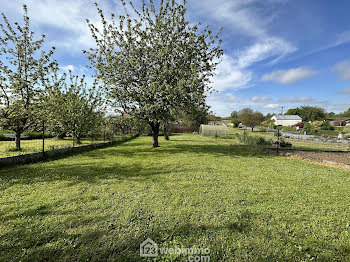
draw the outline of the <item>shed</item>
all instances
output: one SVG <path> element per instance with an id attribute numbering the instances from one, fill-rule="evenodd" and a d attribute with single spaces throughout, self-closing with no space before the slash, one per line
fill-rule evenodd
<path id="1" fill-rule="evenodd" d="M 199 130 L 199 134 L 203 136 L 220 136 L 220 137 L 229 135 L 229 131 L 226 125 L 222 124 L 223 125 L 201 125 Z"/>
<path id="2" fill-rule="evenodd" d="M 280 126 L 294 126 L 299 123 L 302 122 L 302 118 L 301 118 L 297 115 L 275 115 L 270 119 L 273 120 L 275 125 Z"/>
<path id="3" fill-rule="evenodd" d="M 338 119 L 330 120 L 330 125 L 333 126 L 345 126 L 350 124 L 350 120 L 349 118 L 345 118 L 343 119 Z"/>

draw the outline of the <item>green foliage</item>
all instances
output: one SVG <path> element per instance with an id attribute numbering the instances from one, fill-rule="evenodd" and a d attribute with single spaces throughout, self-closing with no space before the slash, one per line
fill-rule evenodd
<path id="1" fill-rule="evenodd" d="M 208 121 L 218 121 L 222 120 L 222 118 L 218 116 L 215 116 L 215 115 L 211 113 L 211 114 L 208 115 L 207 118 Z"/>
<path id="2" fill-rule="evenodd" d="M 350 126 L 344 126 L 342 130 L 344 132 L 348 134 L 350 133 Z"/>
<path id="3" fill-rule="evenodd" d="M 241 122 L 239 118 L 234 118 L 230 121 L 233 123 L 234 128 L 237 128 Z"/>
<path id="4" fill-rule="evenodd" d="M 243 134 L 239 137 L 241 142 L 243 142 L 246 144 L 250 145 L 254 145 L 263 146 L 272 145 L 273 141 L 272 139 L 267 139 L 264 137 L 260 136 L 256 136 L 250 135 L 246 133 L 245 135 Z"/>
<path id="5" fill-rule="evenodd" d="M 263 126 L 267 128 L 274 128 L 274 122 L 275 124 L 274 120 L 273 120 L 270 118 L 265 118 L 265 121 L 262 122 L 262 126 Z"/>
<path id="6" fill-rule="evenodd" d="M 106 19 L 102 10 L 97 8 L 101 19 L 102 30 L 88 21 L 92 36 L 96 40 L 97 48 L 87 51 L 91 66 L 95 68 L 97 77 L 101 79 L 108 92 L 109 97 L 116 107 L 146 122 L 151 126 L 154 138 L 153 146 L 157 148 L 160 123 L 168 123 L 177 117 L 179 110 L 204 107 L 206 95 L 211 89 L 209 85 L 218 63 L 216 61 L 224 53 L 220 47 L 221 41 L 218 34 L 214 35 L 207 27 L 200 31 L 200 25 L 191 25 L 186 19 L 186 1 L 180 4 L 176 0 L 161 1 L 158 10 L 151 0 L 148 5 L 143 1 L 141 11 L 136 9 L 131 2 L 129 6 L 135 15 L 132 20 L 128 8 L 124 8 L 124 14 L 117 16 L 113 14 L 111 19 Z M 121 0 L 122 5 L 126 6 L 125 1 Z"/>
<path id="7" fill-rule="evenodd" d="M 307 133 L 305 134 L 312 134 L 313 130 L 312 125 L 309 123 L 305 123 L 304 126 L 303 131 Z"/>
<path id="8" fill-rule="evenodd" d="M 298 107 L 293 109 L 289 109 L 286 114 L 289 115 L 297 115 L 301 117 L 303 121 L 303 122 L 316 121 L 321 121 L 326 119 L 326 114 L 323 108 L 314 106 L 301 106 L 303 107 Z"/>
<path id="9" fill-rule="evenodd" d="M 241 120 L 239 118 L 239 112 L 237 111 L 233 111 L 230 116 L 231 120 L 232 123 L 234 128 L 237 128 L 241 122 Z"/>
<path id="10" fill-rule="evenodd" d="M 16 148 L 20 150 L 20 135 L 34 125 L 41 116 L 40 105 L 42 97 L 42 80 L 46 78 L 56 66 L 56 62 L 51 60 L 51 56 L 53 55 L 54 47 L 46 53 L 43 49 L 45 36 L 44 35 L 38 40 L 34 40 L 34 33 L 31 31 L 27 9 L 26 5 L 23 6 L 24 16 L 23 14 L 24 26 L 15 23 L 16 28 L 11 25 L 6 16 L 2 14 L 3 19 L 5 23 L 0 25 L 1 32 L 0 35 L 0 125 L 12 130 L 16 133 Z"/>
<path id="11" fill-rule="evenodd" d="M 237 111 L 233 111 L 230 116 L 231 119 L 237 119 L 238 117 L 239 112 Z"/>
<path id="12" fill-rule="evenodd" d="M 347 109 L 347 110 L 337 115 L 337 117 L 350 117 L 350 108 Z"/>
<path id="13" fill-rule="evenodd" d="M 239 119 L 241 120 L 242 124 L 253 129 L 254 127 L 259 125 L 264 121 L 264 117 L 262 113 L 257 111 L 253 111 L 252 109 L 248 108 L 244 108 L 238 112 Z"/>
<path id="14" fill-rule="evenodd" d="M 265 121 L 269 121 L 270 120 L 271 122 L 271 118 L 275 115 L 271 113 L 267 113 L 265 116 Z"/>
<path id="15" fill-rule="evenodd" d="M 321 130 L 334 130 L 334 127 L 330 125 L 329 121 L 324 121 L 320 127 Z"/>
<path id="16" fill-rule="evenodd" d="M 93 86 L 88 88 L 85 80 L 85 76 L 81 77 L 74 75 L 70 71 L 69 79 L 66 79 L 66 74 L 61 78 L 57 78 L 57 74 L 52 80 L 52 85 L 47 84 L 48 97 L 46 103 L 48 112 L 46 113 L 50 115 L 50 123 L 55 131 L 57 127 L 61 132 L 69 134 L 75 137 L 78 143 L 80 143 L 81 138 L 89 132 L 93 132 L 101 126 L 104 114 L 103 109 L 103 102 L 102 95 L 96 82 L 93 83 Z"/>
<path id="17" fill-rule="evenodd" d="M 200 106 L 199 108 L 193 107 L 191 107 L 186 110 L 181 110 L 178 114 L 177 120 L 179 120 L 181 124 L 191 127 L 199 128 L 201 124 L 207 124 L 208 122 L 208 113 L 209 107 L 207 106 Z"/>

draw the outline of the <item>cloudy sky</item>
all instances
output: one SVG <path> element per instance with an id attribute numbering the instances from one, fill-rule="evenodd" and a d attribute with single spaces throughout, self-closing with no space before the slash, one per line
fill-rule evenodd
<path id="1" fill-rule="evenodd" d="M 340 112 L 350 107 L 350 20 L 348 16 L 350 1 L 344 0 L 331 1 L 323 0 L 215 0 L 188 0 L 188 17 L 191 23 L 200 22 L 210 25 L 212 29 L 217 30 L 222 26 L 224 27 L 222 36 L 225 53 L 212 84 L 217 92 L 208 97 L 208 103 L 216 114 L 222 116 L 229 115 L 231 111 L 249 107 L 265 112 L 281 112 L 281 107 L 288 108 L 303 105 L 315 105 L 324 107 L 328 111 Z M 57 50 L 55 57 L 62 66 L 62 70 L 72 69 L 77 73 L 91 74 L 86 68 L 88 62 L 82 51 L 94 45 L 86 24 L 85 19 L 95 22 L 99 22 L 93 1 L 87 0 L 27 0 L 33 30 L 39 34 L 47 34 L 47 44 L 56 46 Z M 23 0 L 0 0 L 0 11 L 5 13 L 12 22 L 21 21 Z M 96 0 L 107 13 L 117 13 L 121 11 L 119 0 Z M 134 1 L 137 5 L 141 1 Z"/>

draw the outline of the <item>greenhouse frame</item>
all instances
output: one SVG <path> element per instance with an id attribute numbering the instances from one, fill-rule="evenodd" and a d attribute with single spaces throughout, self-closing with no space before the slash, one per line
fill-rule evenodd
<path id="1" fill-rule="evenodd" d="M 226 137 L 229 135 L 229 131 L 227 126 L 223 124 L 221 125 L 201 125 L 199 130 L 199 134 L 202 136 L 211 136 Z"/>

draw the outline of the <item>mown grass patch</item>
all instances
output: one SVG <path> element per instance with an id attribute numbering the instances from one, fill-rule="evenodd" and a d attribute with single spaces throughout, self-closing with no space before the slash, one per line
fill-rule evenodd
<path id="1" fill-rule="evenodd" d="M 349 204 L 350 172 L 290 159 L 263 154 L 257 151 L 251 151 L 239 145 L 228 146 L 226 140 L 201 138 L 195 135 L 175 135 L 167 142 L 161 138 L 161 148 L 151 149 L 151 137 L 141 137 L 118 146 L 96 150 L 56 161 L 0 170 L 0 260 L 11 261 L 140 261 L 139 244 L 150 236 L 161 247 L 181 246 L 186 247 L 210 247 L 211 261 L 273 261 L 350 260 L 350 215 Z M 185 261 L 187 256 L 157 257 L 162 261 Z"/>

